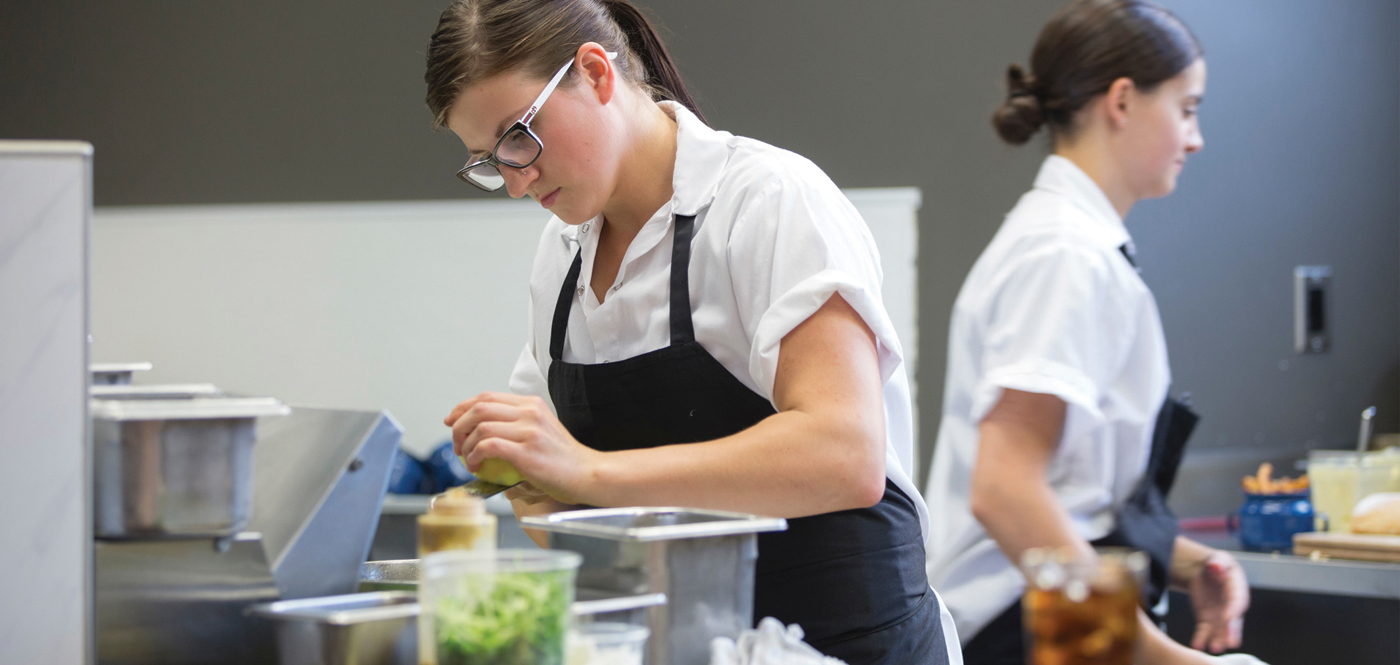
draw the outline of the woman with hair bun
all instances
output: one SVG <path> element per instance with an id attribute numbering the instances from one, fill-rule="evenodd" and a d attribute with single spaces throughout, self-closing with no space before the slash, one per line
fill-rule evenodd
<path id="1" fill-rule="evenodd" d="M 968 665 L 1026 663 L 1020 600 L 1027 584 L 1016 564 L 1030 548 L 1062 547 L 1090 559 L 1096 546 L 1123 546 L 1147 552 L 1151 560 L 1137 634 L 1135 663 L 1204 663 L 1218 660 L 1204 653 L 1238 647 L 1249 596 L 1245 578 L 1233 556 L 1181 537 L 1165 499 L 1196 417 L 1186 405 L 1171 399 L 1167 350 L 1155 299 L 1137 272 L 1132 241 L 1122 221 L 1137 201 L 1169 195 L 1187 158 L 1204 147 L 1196 115 L 1207 83 L 1202 49 L 1188 28 L 1167 10 L 1142 0 L 1074 0 L 1059 10 L 1042 30 L 1032 52 L 1029 71 L 1013 64 L 1007 71 L 1007 98 L 993 116 L 993 126 L 1004 142 L 1021 146 L 1045 127 L 1051 148 L 1030 191 L 1021 198 L 966 278 L 952 311 L 943 416 L 925 495 L 932 509 L 929 574 L 954 615 Z M 1198 623 L 1189 650 L 1159 630 L 1167 587 L 1190 592 Z M 1257 662 L 1236 654 L 1230 660 Z"/>
<path id="2" fill-rule="evenodd" d="M 928 512 L 908 473 L 913 458 L 910 396 L 901 347 L 881 300 L 879 259 L 868 229 L 853 206 L 821 170 L 798 155 L 708 127 L 655 31 L 640 11 L 625 0 L 457 0 L 443 14 L 427 49 L 427 101 L 436 121 L 462 139 L 470 159 L 457 175 L 472 186 L 533 198 L 553 214 L 540 239 L 529 285 L 529 334 L 506 393 L 486 393 L 459 403 L 447 417 L 456 449 L 474 472 L 489 458 L 507 461 L 527 480 L 507 492 L 518 515 L 539 515 L 581 506 L 688 506 L 786 517 L 788 531 L 759 535 L 754 614 L 801 626 L 811 646 L 851 664 L 930 665 L 957 662 L 958 648 L 950 617 L 927 582 L 924 548 Z"/>

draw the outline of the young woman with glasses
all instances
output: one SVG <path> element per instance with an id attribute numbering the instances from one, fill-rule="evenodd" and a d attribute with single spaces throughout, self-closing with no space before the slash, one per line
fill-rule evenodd
<path id="1" fill-rule="evenodd" d="M 1032 189 L 1020 199 L 971 271 L 953 305 L 944 408 L 926 496 L 934 509 L 929 570 L 957 621 L 968 665 L 1026 664 L 1021 599 L 1027 584 L 1016 564 L 1030 548 L 1058 547 L 1092 559 L 1095 546 L 1127 547 L 1148 553 L 1151 562 L 1137 629 L 1135 663 L 1210 663 L 1217 659 L 1171 641 L 1150 618 L 1169 586 L 1190 593 L 1198 623 L 1191 644 L 1215 652 L 1238 647 L 1250 592 L 1235 558 L 1181 537 L 1165 499 L 1196 416 L 1169 396 L 1170 373 L 1165 339 L 1154 298 L 1137 271 L 1134 249 L 1123 219 L 1137 201 L 1169 195 L 1187 158 L 1204 147 L 1196 115 L 1207 83 L 1202 50 L 1186 26 L 1164 8 L 1141 0 L 1074 0 L 1053 16 L 1035 43 L 1028 72 L 1013 64 L 1007 72 L 1008 97 L 992 121 L 1003 141 L 1018 146 L 1048 125 L 1052 154 L 1045 159 Z M 1258 662 L 1246 656 L 1233 655 L 1234 662 Z"/>
<path id="2" fill-rule="evenodd" d="M 530 332 L 506 393 L 485 393 L 458 404 L 447 417 L 457 450 L 473 470 L 492 457 L 511 463 L 528 481 L 508 491 L 518 515 L 538 515 L 580 506 L 677 505 L 788 517 L 787 532 L 760 535 L 754 613 L 801 625 L 813 646 L 852 664 L 945 664 L 956 658 L 957 639 L 923 568 L 927 511 L 907 472 L 912 462 L 910 397 L 901 347 L 881 302 L 879 261 L 872 238 L 857 211 L 820 169 L 798 155 L 707 127 L 651 24 L 626 0 L 458 0 L 445 11 L 427 49 L 428 104 L 437 122 L 460 137 L 471 156 L 458 177 L 479 188 L 533 198 L 554 215 L 542 233 L 529 286 Z"/>

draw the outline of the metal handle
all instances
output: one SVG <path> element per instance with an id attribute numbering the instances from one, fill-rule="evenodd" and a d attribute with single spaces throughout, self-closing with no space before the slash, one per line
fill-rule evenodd
<path id="1" fill-rule="evenodd" d="M 1365 452 L 1369 447 L 1372 434 L 1373 420 L 1376 413 L 1376 407 L 1372 406 L 1362 411 L 1361 417 L 1360 426 L 1358 435 L 1357 448 L 1358 452 Z"/>

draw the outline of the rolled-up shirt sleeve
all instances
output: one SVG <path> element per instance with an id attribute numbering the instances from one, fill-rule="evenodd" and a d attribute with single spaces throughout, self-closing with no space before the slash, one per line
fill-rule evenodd
<path id="1" fill-rule="evenodd" d="M 1070 244 L 1049 246 L 1029 254 L 1008 269 L 992 296 L 992 303 L 980 324 L 985 347 L 980 380 L 973 394 L 972 421 L 980 422 L 1000 398 L 1004 389 L 1054 395 L 1068 405 L 1059 454 L 1065 454 L 1066 443 L 1083 440 L 1086 435 L 1105 424 L 1101 403 L 1108 385 L 1122 370 L 1132 336 L 1133 319 L 1110 281 L 1114 277 L 1101 256 Z"/>
<path id="2" fill-rule="evenodd" d="M 736 219 L 728 246 L 730 269 L 741 320 L 752 341 L 748 370 L 762 395 L 772 401 L 782 339 L 838 293 L 861 317 L 877 338 L 882 383 L 887 382 L 902 362 L 903 350 L 881 299 L 882 276 L 877 248 L 866 224 L 852 204 L 828 178 L 814 167 L 774 179 L 748 201 Z"/>

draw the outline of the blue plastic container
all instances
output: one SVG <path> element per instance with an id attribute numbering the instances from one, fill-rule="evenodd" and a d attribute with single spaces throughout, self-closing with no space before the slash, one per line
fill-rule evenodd
<path id="1" fill-rule="evenodd" d="M 467 469 L 460 459 L 453 452 L 453 446 L 451 441 L 447 441 L 440 444 L 423 463 L 425 469 L 427 473 L 429 488 L 427 492 L 434 494 L 443 492 L 453 487 L 459 486 L 475 478 Z"/>
<path id="2" fill-rule="evenodd" d="M 1244 550 L 1260 552 L 1291 552 L 1293 534 L 1314 531 L 1314 511 L 1310 502 L 1308 492 L 1283 494 L 1253 494 L 1245 492 L 1245 502 L 1238 511 L 1230 515 L 1226 523 L 1230 531 L 1238 536 Z"/>

